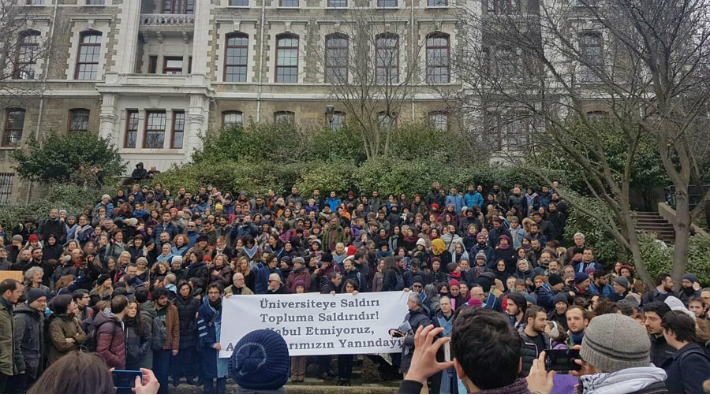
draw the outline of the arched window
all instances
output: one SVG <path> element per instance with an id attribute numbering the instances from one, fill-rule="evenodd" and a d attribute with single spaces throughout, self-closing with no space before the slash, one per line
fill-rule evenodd
<path id="1" fill-rule="evenodd" d="M 445 84 L 450 82 L 450 46 L 449 35 L 444 33 L 437 32 L 428 35 L 426 42 L 426 54 L 427 76 L 427 82 L 430 84 Z"/>
<path id="2" fill-rule="evenodd" d="M 344 34 L 336 33 L 325 36 L 325 70 L 326 82 L 334 84 L 342 84 L 347 83 L 348 79 L 349 41 L 348 36 Z"/>
<path id="3" fill-rule="evenodd" d="M 399 59 L 399 38 L 396 34 L 388 33 L 383 33 L 376 36 L 376 79 L 378 84 L 397 84 L 399 81 L 398 77 Z"/>
<path id="4" fill-rule="evenodd" d="M 71 132 L 88 132 L 89 118 L 90 111 L 87 109 L 73 109 L 69 111 L 69 121 L 68 130 Z"/>
<path id="5" fill-rule="evenodd" d="M 101 51 L 102 33 L 97 31 L 81 32 L 76 64 L 75 79 L 80 80 L 96 80 L 98 75 L 100 57 Z"/>
<path id="6" fill-rule="evenodd" d="M 278 111 L 274 113 L 274 119 L 276 123 L 294 123 L 295 121 L 295 113 L 291 111 Z"/>
<path id="7" fill-rule="evenodd" d="M 287 83 L 298 83 L 298 68 L 299 46 L 299 38 L 297 35 L 289 34 L 283 34 L 276 37 L 276 57 L 275 80 L 276 82 Z"/>
<path id="8" fill-rule="evenodd" d="M 226 111 L 222 113 L 223 129 L 228 129 L 235 126 L 242 125 L 243 123 L 243 116 L 242 112 L 236 111 Z"/>
<path id="9" fill-rule="evenodd" d="M 235 33 L 227 36 L 225 48 L 225 61 L 224 82 L 247 82 L 248 46 L 248 35 L 241 33 Z"/>
<path id="10" fill-rule="evenodd" d="M 37 78 L 35 67 L 37 59 L 39 55 L 40 43 L 40 32 L 32 30 L 27 30 L 29 31 L 22 32 L 19 36 L 16 54 L 16 58 L 13 76 L 16 79 L 22 79 L 29 80 Z"/>

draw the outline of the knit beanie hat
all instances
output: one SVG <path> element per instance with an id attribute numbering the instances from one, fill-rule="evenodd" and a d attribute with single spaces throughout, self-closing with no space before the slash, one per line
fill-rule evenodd
<path id="1" fill-rule="evenodd" d="M 426 247 L 426 243 L 424 239 L 423 238 L 419 238 L 416 243 L 416 245 L 420 245 L 424 247 Z"/>
<path id="2" fill-rule="evenodd" d="M 243 389 L 256 390 L 275 390 L 281 388 L 288 381 L 290 369 L 290 359 L 287 345 L 283 337 L 274 331 L 261 329 L 253 331 L 244 336 L 236 345 L 233 353 L 229 360 L 229 373 L 233 380 Z"/>
<path id="3" fill-rule="evenodd" d="M 17 234 L 12 237 L 12 240 L 15 241 L 23 242 L 23 238 L 22 235 Z"/>
<path id="4" fill-rule="evenodd" d="M 423 280 L 421 276 L 414 276 L 412 280 L 412 285 L 416 283 L 420 283 L 418 284 L 422 285 L 424 284 Z"/>
<path id="5" fill-rule="evenodd" d="M 455 286 L 460 287 L 460 284 L 458 280 L 452 279 L 449 282 L 449 287 Z"/>
<path id="6" fill-rule="evenodd" d="M 633 318 L 620 314 L 605 314 L 594 318 L 587 327 L 581 347 L 580 355 L 583 360 L 598 369 L 611 373 L 625 369 L 637 367 L 650 367 L 650 342 L 649 337 L 644 326 L 638 324 Z"/>
<path id="7" fill-rule="evenodd" d="M 472 299 L 469 299 L 468 303 L 467 303 L 469 307 L 482 307 L 482 302 L 480 299 L 474 298 L 470 298 Z"/>
<path id="8" fill-rule="evenodd" d="M 107 280 L 111 278 L 112 277 L 108 274 L 102 274 L 98 277 L 97 281 L 97 285 L 100 286 Z"/>
<path id="9" fill-rule="evenodd" d="M 698 281 L 698 279 L 696 275 L 690 273 L 686 273 L 682 278 L 682 280 L 688 280 L 692 283 L 694 283 Z"/>
<path id="10" fill-rule="evenodd" d="M 47 297 L 47 295 L 45 291 L 39 288 L 31 288 L 28 293 L 27 301 L 27 305 L 33 302 L 42 297 Z"/>
<path id="11" fill-rule="evenodd" d="M 350 256 L 354 256 L 357 251 L 357 247 L 353 246 L 355 245 L 351 245 L 347 247 L 347 255 Z"/>
<path id="12" fill-rule="evenodd" d="M 575 274 L 574 279 L 574 283 L 576 284 L 580 284 L 588 279 L 589 279 L 589 275 L 585 273 L 579 273 L 579 272 Z"/>
<path id="13" fill-rule="evenodd" d="M 30 242 L 34 242 L 39 241 L 39 237 L 35 234 L 30 234 L 28 240 Z"/>
<path id="14" fill-rule="evenodd" d="M 475 259 L 484 258 L 482 259 L 487 259 L 487 258 L 484 252 L 482 251 L 480 251 L 476 254 Z"/>
<path id="15" fill-rule="evenodd" d="M 550 274 L 548 278 L 548 282 L 550 286 L 554 286 L 563 282 L 561 277 L 560 276 L 560 275 L 553 273 L 554 274 Z"/>
<path id="16" fill-rule="evenodd" d="M 478 279 L 478 283 L 482 288 L 484 293 L 489 293 L 492 286 L 492 282 L 486 278 L 485 277 L 481 277 Z"/>
<path id="17" fill-rule="evenodd" d="M 619 276 L 615 278 L 614 277 L 613 282 L 626 289 L 627 290 L 629 290 L 629 283 L 625 276 Z"/>
<path id="18" fill-rule="evenodd" d="M 565 293 L 561 292 L 557 294 L 556 294 L 553 299 L 554 304 L 558 303 L 559 302 L 563 302 L 569 306 L 569 301 L 568 297 Z"/>
<path id="19" fill-rule="evenodd" d="M 303 287 L 305 292 L 305 282 L 302 280 L 296 280 L 294 284 L 294 290 L 299 287 Z"/>

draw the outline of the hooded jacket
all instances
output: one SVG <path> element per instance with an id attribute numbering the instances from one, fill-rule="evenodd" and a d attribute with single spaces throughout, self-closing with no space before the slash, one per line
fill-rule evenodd
<path id="1" fill-rule="evenodd" d="M 94 320 L 94 325 L 97 331 L 97 346 L 96 351 L 104 360 L 108 366 L 121 370 L 125 369 L 126 363 L 126 341 L 122 322 L 114 315 L 105 311 L 100 311 Z"/>
<path id="2" fill-rule="evenodd" d="M 655 367 L 637 367 L 635 368 L 630 368 L 611 373 L 601 373 L 590 375 L 580 376 L 580 383 L 584 394 L 598 394 L 602 393 L 609 394 L 658 393 L 668 393 L 664 381 L 667 376 L 663 369 Z"/>
<path id="3" fill-rule="evenodd" d="M 32 308 L 25 303 L 22 303 L 15 309 L 14 320 L 15 325 L 14 329 L 15 345 L 16 349 L 20 350 L 20 358 L 16 359 L 18 371 L 24 371 L 32 378 L 38 378 L 43 369 L 44 343 L 43 329 L 44 327 L 44 313 Z"/>

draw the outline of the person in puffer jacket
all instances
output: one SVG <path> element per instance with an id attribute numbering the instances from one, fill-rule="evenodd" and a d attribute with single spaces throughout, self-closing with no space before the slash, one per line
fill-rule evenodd
<path id="1" fill-rule="evenodd" d="M 128 309 L 128 299 L 123 295 L 118 295 L 112 299 L 110 313 L 103 311 L 99 312 L 97 316 L 94 320 L 94 325 L 97 329 L 97 344 L 96 351 L 104 360 L 108 366 L 120 370 L 124 370 L 126 365 L 126 341 L 124 333 L 124 325 L 123 320 Z"/>

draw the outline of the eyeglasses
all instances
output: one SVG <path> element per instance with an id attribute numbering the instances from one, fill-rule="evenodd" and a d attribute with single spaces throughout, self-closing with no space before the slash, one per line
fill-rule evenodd
<path id="1" fill-rule="evenodd" d="M 420 285 L 413 285 L 412 288 L 422 288 L 422 286 Z"/>

